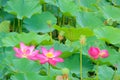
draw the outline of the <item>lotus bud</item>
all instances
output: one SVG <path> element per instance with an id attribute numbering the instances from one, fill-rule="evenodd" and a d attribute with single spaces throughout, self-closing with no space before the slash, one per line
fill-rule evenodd
<path id="1" fill-rule="evenodd" d="M 59 41 L 63 40 L 64 36 L 63 38 L 64 32 L 65 31 L 60 31 L 59 35 L 58 36 Z"/>
<path id="2" fill-rule="evenodd" d="M 85 35 L 81 35 L 80 38 L 80 43 L 81 45 L 85 45 L 86 43 L 86 36 Z"/>

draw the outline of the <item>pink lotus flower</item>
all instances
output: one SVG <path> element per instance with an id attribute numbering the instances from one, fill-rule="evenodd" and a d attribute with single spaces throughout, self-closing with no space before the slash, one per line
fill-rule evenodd
<path id="1" fill-rule="evenodd" d="M 106 50 L 101 50 L 99 56 L 103 58 L 107 58 L 109 55 L 108 51 Z"/>
<path id="2" fill-rule="evenodd" d="M 63 62 L 65 61 L 61 58 L 57 56 L 59 56 L 63 53 L 60 51 L 55 51 L 54 48 L 52 48 L 49 50 L 48 51 L 45 47 L 41 47 L 42 53 L 42 54 L 37 55 L 38 59 L 39 59 L 41 64 L 44 64 L 48 62 L 50 64 L 54 66 L 59 62 Z"/>
<path id="3" fill-rule="evenodd" d="M 27 46 L 23 43 L 21 41 L 20 46 L 20 48 L 16 48 L 16 47 L 13 48 L 16 53 L 15 56 L 19 58 L 27 58 L 31 60 L 37 60 L 36 55 L 38 55 L 39 50 L 34 50 L 35 46 Z"/>
<path id="4" fill-rule="evenodd" d="M 100 49 L 96 47 L 90 47 L 90 49 L 88 51 L 89 54 L 92 58 L 97 59 L 99 57 Z"/>
<path id="5" fill-rule="evenodd" d="M 109 55 L 107 50 L 101 50 L 97 47 L 90 47 L 90 50 L 89 48 L 88 53 L 90 56 L 91 57 L 94 59 L 98 59 L 99 57 L 104 58 L 108 57 Z"/>

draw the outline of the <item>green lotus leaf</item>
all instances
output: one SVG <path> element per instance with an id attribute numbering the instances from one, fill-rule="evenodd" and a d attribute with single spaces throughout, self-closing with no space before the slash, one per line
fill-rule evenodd
<path id="1" fill-rule="evenodd" d="M 15 34 L 8 36 L 6 36 L 6 37 L 2 39 L 3 45 L 8 47 L 11 46 L 15 46 L 19 44 L 21 42 L 23 42 L 27 44 L 31 43 L 35 45 L 37 45 L 43 41 L 45 40 L 49 40 L 50 38 L 48 34 L 42 35 L 38 35 L 35 33 L 32 32 L 28 33 Z M 31 38 L 31 36 L 32 36 L 32 37 Z"/>
<path id="2" fill-rule="evenodd" d="M 53 27 L 59 31 L 63 31 L 64 32 L 64 36 L 68 39 L 72 41 L 75 41 L 80 39 L 80 35 L 84 35 L 88 37 L 91 36 L 93 36 L 94 35 L 91 29 L 87 28 L 76 28 L 70 27 L 72 28 L 63 27 L 55 26 Z"/>
<path id="3" fill-rule="evenodd" d="M 95 34 L 98 38 L 113 44 L 120 44 L 120 36 L 119 38 L 120 34 L 120 29 L 116 28 L 114 28 L 111 26 L 106 26 L 104 27 L 95 29 L 94 32 Z"/>
<path id="4" fill-rule="evenodd" d="M 97 13 L 93 12 L 79 12 L 77 15 L 76 19 L 78 24 L 83 27 L 88 27 L 92 29 L 97 27 L 101 27 L 104 26 L 104 20 L 103 22 L 104 19 L 100 12 L 95 12 Z"/>
<path id="5" fill-rule="evenodd" d="M 97 3 L 97 0 L 80 0 L 79 5 L 83 7 L 80 8 L 87 9 L 89 11 L 97 11 L 97 6 L 96 8 Z"/>
<path id="6" fill-rule="evenodd" d="M 11 65 L 11 69 L 17 73 L 22 72 L 24 73 L 29 72 L 34 72 L 39 73 L 40 65 L 39 63 L 32 61 L 31 61 L 27 59 L 24 58 L 20 59 L 13 59 L 13 61 L 11 63 L 14 65 Z"/>
<path id="7" fill-rule="evenodd" d="M 102 6 L 102 8 L 101 9 L 104 14 L 104 17 L 107 19 L 112 19 L 114 21 L 119 21 L 120 23 L 120 17 L 119 16 L 120 12 L 120 8 L 114 6 L 106 5 L 107 6 Z"/>
<path id="8" fill-rule="evenodd" d="M 8 4 L 6 5 L 4 10 L 12 14 L 17 15 L 18 20 L 19 19 L 23 19 L 25 17 L 30 18 L 33 14 L 38 13 L 42 12 L 41 11 L 41 5 L 39 4 L 39 0 L 10 0 L 6 3 Z"/>
<path id="9" fill-rule="evenodd" d="M 45 78 L 41 78 L 40 75 L 34 72 L 29 72 L 27 73 L 18 73 L 14 75 L 11 76 L 11 79 L 14 80 L 43 80 Z"/>
<path id="10" fill-rule="evenodd" d="M 35 32 L 43 32 L 41 33 L 51 32 L 53 30 L 52 26 L 56 24 L 57 21 L 54 15 L 49 12 L 44 12 L 40 14 L 37 14 L 28 19 L 25 19 L 24 22 L 25 25 L 24 25 L 27 30 Z"/>
<path id="11" fill-rule="evenodd" d="M 105 65 L 101 65 L 103 66 L 99 66 L 98 69 L 98 75 L 100 80 L 112 80 L 114 73 L 113 69 Z M 108 75 L 108 73 L 109 73 L 109 74 Z"/>
<path id="12" fill-rule="evenodd" d="M 58 0 L 58 7 L 60 8 L 61 12 L 62 12 L 66 15 L 69 16 L 70 15 L 75 16 L 77 13 L 79 9 L 78 6 L 73 2 L 75 1 L 69 0 Z"/>
<path id="13" fill-rule="evenodd" d="M 68 68 L 71 72 L 76 74 L 80 74 L 80 55 L 77 53 L 67 58 L 65 58 L 63 63 L 60 63 L 56 66 L 60 67 L 64 68 L 64 67 Z M 93 69 L 93 65 L 89 58 L 87 58 L 87 57 L 83 55 L 83 77 L 88 77 L 88 71 L 92 70 Z"/>

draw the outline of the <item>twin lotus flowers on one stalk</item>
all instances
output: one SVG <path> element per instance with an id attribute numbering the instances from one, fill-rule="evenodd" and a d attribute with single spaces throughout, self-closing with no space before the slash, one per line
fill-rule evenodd
<path id="1" fill-rule="evenodd" d="M 107 50 L 101 50 L 97 47 L 92 47 L 94 46 L 90 47 L 90 50 L 89 48 L 88 53 L 90 56 L 91 57 L 94 59 L 98 59 L 99 57 L 102 58 L 106 58 L 110 55 L 109 54 Z"/>
<path id="2" fill-rule="evenodd" d="M 26 58 L 30 60 L 40 60 L 40 63 L 43 64 L 47 63 L 47 62 L 52 65 L 54 66 L 59 62 L 64 62 L 64 60 L 63 59 L 59 57 L 62 53 L 61 51 L 55 51 L 53 47 L 49 50 L 48 51 L 45 47 L 41 47 L 42 53 L 43 54 L 39 54 L 40 51 L 38 50 L 34 50 L 35 48 L 35 46 L 27 46 L 23 43 L 21 41 L 20 46 L 20 48 L 18 48 L 14 47 L 14 51 L 16 52 L 15 56 L 19 58 Z"/>
<path id="3" fill-rule="evenodd" d="M 110 55 L 109 54 L 107 50 L 101 50 L 97 47 L 92 47 L 94 46 L 90 47 L 89 51 L 88 49 L 88 54 L 89 54 L 91 58 L 95 59 L 95 60 L 99 58 L 106 58 Z M 96 71 L 97 75 L 96 80 L 99 80 L 98 70 L 99 62 L 97 62 L 96 66 L 97 64 L 97 73 Z"/>

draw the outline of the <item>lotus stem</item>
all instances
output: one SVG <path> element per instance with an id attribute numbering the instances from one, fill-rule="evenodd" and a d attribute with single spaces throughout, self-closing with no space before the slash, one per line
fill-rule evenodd
<path id="1" fill-rule="evenodd" d="M 81 44 L 80 53 L 80 74 L 81 80 L 82 80 L 82 46 Z"/>
<path id="2" fill-rule="evenodd" d="M 48 62 L 48 78 L 50 75 L 50 64 Z"/>
<path id="3" fill-rule="evenodd" d="M 14 33 L 15 29 L 14 30 L 15 27 L 15 20 L 14 18 L 12 30 Z"/>
<path id="4" fill-rule="evenodd" d="M 65 20 L 65 16 L 63 14 L 62 19 L 62 25 L 64 25 Z"/>
<path id="5" fill-rule="evenodd" d="M 19 18 L 18 21 L 18 32 L 20 32 L 21 34 L 22 30 L 22 25 L 21 27 L 22 22 Z"/>
<path id="6" fill-rule="evenodd" d="M 98 69 L 99 71 L 98 66 L 99 68 L 99 62 L 97 60 L 97 71 L 96 69 L 97 73 L 96 71 L 97 77 L 97 79 L 95 80 L 99 80 Z"/>

